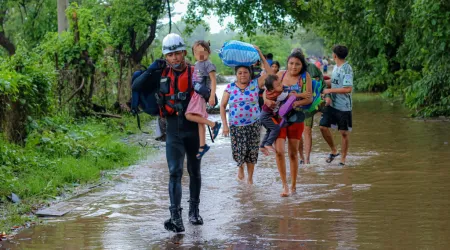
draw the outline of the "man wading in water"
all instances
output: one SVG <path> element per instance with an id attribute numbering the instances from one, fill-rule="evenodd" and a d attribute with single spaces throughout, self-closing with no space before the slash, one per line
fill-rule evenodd
<path id="1" fill-rule="evenodd" d="M 333 46 L 333 58 L 337 64 L 333 69 L 331 81 L 327 80 L 330 88 L 323 91 L 323 94 L 330 94 L 332 98 L 326 97 L 326 103 L 327 107 L 324 109 L 320 123 L 320 129 L 324 138 L 330 147 L 331 152 L 326 160 L 330 164 L 339 154 L 334 143 L 332 134 L 329 129 L 332 125 L 337 125 L 339 131 L 342 137 L 341 154 L 341 161 L 339 165 L 344 167 L 349 145 L 349 133 L 352 129 L 352 96 L 353 76 L 353 72 L 351 67 L 345 60 L 348 54 L 348 50 L 347 47 L 340 45 Z"/>
<path id="2" fill-rule="evenodd" d="M 182 192 L 181 181 L 183 170 L 184 158 L 187 157 L 187 168 L 190 178 L 189 221 L 195 225 L 203 225 L 203 220 L 199 214 L 199 210 L 201 182 L 201 172 L 200 170 L 201 160 L 196 157 L 200 145 L 198 127 L 197 123 L 189 121 L 185 118 L 185 112 L 194 90 L 192 86 L 192 79 L 194 67 L 186 63 L 185 58 L 187 53 L 184 41 L 178 34 L 169 34 L 163 39 L 162 46 L 162 50 L 168 65 L 163 71 L 161 79 L 159 95 L 160 97 L 159 104 L 162 116 L 166 117 L 166 155 L 170 178 L 169 182 L 170 210 L 171 217 L 163 223 L 166 230 L 177 232 L 181 232 L 185 231 L 182 219 L 182 211 L 181 204 Z"/>

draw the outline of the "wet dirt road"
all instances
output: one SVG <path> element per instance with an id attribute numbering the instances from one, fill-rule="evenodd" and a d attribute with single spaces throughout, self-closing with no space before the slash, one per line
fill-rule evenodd
<path id="1" fill-rule="evenodd" d="M 237 169 L 231 157 L 229 138 L 219 138 L 202 162 L 202 185 L 200 211 L 205 223 L 202 227 L 187 224 L 188 200 L 188 180 L 186 170 L 183 179 L 183 211 L 186 233 L 181 235 L 165 232 L 162 222 L 169 217 L 169 198 L 167 192 L 168 174 L 163 146 L 158 154 L 149 156 L 147 160 L 124 171 L 119 181 L 80 198 L 84 204 L 62 218 L 47 219 L 44 224 L 23 231 L 12 241 L 5 244 L 0 248 L 21 249 L 169 249 L 173 248 L 246 249 L 450 249 L 450 172 L 450 124 L 446 122 L 432 122 L 414 121 L 405 117 L 405 111 L 380 99 L 360 95 L 354 102 L 354 129 L 351 135 L 349 160 L 347 167 L 338 167 L 337 162 L 328 165 L 324 159 L 328 151 L 317 126 L 313 130 L 314 141 L 311 165 L 299 169 L 297 194 L 287 198 L 280 198 L 281 184 L 273 156 L 269 157 L 260 156 L 255 172 L 254 185 L 250 186 L 236 180 Z"/>

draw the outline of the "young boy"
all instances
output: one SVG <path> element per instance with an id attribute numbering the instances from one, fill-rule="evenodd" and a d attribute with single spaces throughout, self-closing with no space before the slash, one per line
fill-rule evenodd
<path id="1" fill-rule="evenodd" d="M 325 98 L 327 107 L 323 111 L 320 124 L 321 133 L 331 149 L 331 152 L 325 162 L 331 163 L 339 154 L 335 146 L 332 135 L 329 129 L 332 125 L 337 125 L 339 131 L 342 137 L 341 159 L 340 166 L 344 166 L 348 150 L 349 140 L 349 133 L 352 129 L 352 98 L 353 76 L 352 68 L 345 60 L 348 54 L 348 48 L 342 45 L 337 45 L 333 47 L 333 58 L 336 63 L 336 65 L 333 70 L 331 80 L 327 80 L 327 84 L 329 88 L 324 90 L 322 94 L 330 94 L 330 97 Z"/>
<path id="2" fill-rule="evenodd" d="M 272 146 L 279 134 L 280 130 L 280 126 L 274 122 L 274 118 L 280 106 L 280 103 L 288 97 L 289 93 L 283 91 L 283 86 L 277 75 L 268 75 L 265 81 L 266 95 L 266 99 L 268 99 L 276 102 L 276 106 L 273 110 L 264 104 L 262 107 L 262 111 L 260 116 L 260 120 L 263 125 L 266 129 L 266 134 L 263 139 L 260 145 L 260 150 L 266 155 L 268 155 L 268 150 L 275 151 L 275 150 Z"/>

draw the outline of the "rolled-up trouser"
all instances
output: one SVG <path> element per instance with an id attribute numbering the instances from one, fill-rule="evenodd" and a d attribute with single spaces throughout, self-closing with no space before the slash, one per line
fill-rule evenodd
<path id="1" fill-rule="evenodd" d="M 187 157 L 187 168 L 190 178 L 190 200 L 195 202 L 199 200 L 201 185 L 201 171 L 200 169 L 201 161 L 195 157 L 198 152 L 199 144 L 198 124 L 186 120 L 185 115 L 182 116 L 170 116 L 166 118 L 167 125 L 166 138 L 166 155 L 170 177 L 169 184 L 170 208 L 176 208 L 181 206 L 182 190 L 181 181 L 183 170 L 184 158 Z"/>

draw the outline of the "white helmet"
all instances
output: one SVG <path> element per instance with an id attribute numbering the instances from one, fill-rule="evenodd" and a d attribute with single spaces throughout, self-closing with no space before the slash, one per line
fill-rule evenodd
<path id="1" fill-rule="evenodd" d="M 162 53 L 165 55 L 173 52 L 186 50 L 185 44 L 183 39 L 178 34 L 172 33 L 164 37 L 163 41 L 162 42 Z"/>

